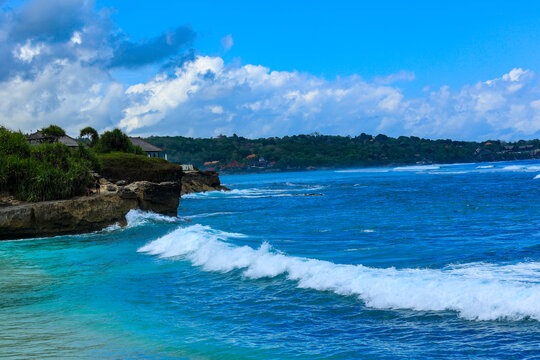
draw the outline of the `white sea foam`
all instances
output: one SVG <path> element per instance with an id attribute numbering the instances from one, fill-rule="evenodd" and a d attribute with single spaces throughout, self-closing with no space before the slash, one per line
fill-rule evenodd
<path id="1" fill-rule="evenodd" d="M 532 179 L 540 179 L 540 174 L 538 174 Z"/>
<path id="2" fill-rule="evenodd" d="M 442 172 L 429 171 L 428 174 L 441 175 L 449 175 L 462 174 L 466 174 L 471 172 L 469 171 L 440 171 Z"/>
<path id="3" fill-rule="evenodd" d="M 530 165 L 510 165 L 502 168 L 502 170 L 507 171 L 538 171 L 540 170 L 540 166 Z"/>
<path id="4" fill-rule="evenodd" d="M 389 168 L 371 168 L 367 167 L 369 168 L 348 169 L 340 170 L 335 170 L 336 173 L 385 173 L 391 171 L 391 169 Z"/>
<path id="5" fill-rule="evenodd" d="M 393 171 L 421 171 L 432 170 L 436 170 L 440 169 L 440 166 L 436 165 L 419 165 L 417 166 L 409 166 L 397 167 L 393 168 Z"/>
<path id="6" fill-rule="evenodd" d="M 136 210 L 131 210 L 126 214 L 127 226 L 129 227 L 133 227 L 148 223 L 176 223 L 181 221 L 181 219 L 177 217 L 173 217 L 155 213 L 153 212 L 146 212 L 138 209 Z"/>
<path id="7" fill-rule="evenodd" d="M 476 169 L 490 169 L 496 167 L 493 165 L 480 165 L 482 166 L 477 166 Z"/>
<path id="8" fill-rule="evenodd" d="M 227 243 L 228 239 L 244 235 L 218 231 L 202 225 L 194 225 L 178 229 L 141 247 L 138 251 L 166 258 L 189 260 L 194 266 L 199 266 L 205 271 L 228 272 L 237 269 L 242 270 L 244 277 L 254 279 L 283 275 L 291 281 L 296 281 L 298 287 L 332 292 L 342 295 L 359 297 L 369 307 L 381 309 L 409 309 L 421 311 L 438 311 L 449 310 L 456 311 L 461 317 L 472 320 L 518 320 L 526 318 L 540 320 L 540 263 L 533 262 L 502 266 L 493 264 L 474 263 L 437 269 L 414 269 L 372 268 L 361 265 L 346 265 L 313 259 L 290 256 L 274 250 L 265 242 L 257 250 L 247 246 L 237 246 Z"/>
<path id="9" fill-rule="evenodd" d="M 104 228 L 100 231 L 96 231 L 99 232 L 110 232 L 115 231 L 119 229 L 121 229 L 121 227 L 119 223 L 115 223 L 115 224 L 108 226 Z"/>
<path id="10" fill-rule="evenodd" d="M 230 191 L 213 191 L 198 193 L 186 194 L 181 198 L 188 199 L 218 199 L 227 198 L 231 199 L 248 198 L 287 197 L 289 197 L 301 195 L 302 192 L 320 190 L 324 186 L 314 185 L 312 187 L 297 189 L 277 189 L 261 188 L 239 189 L 234 189 Z"/>
<path id="11" fill-rule="evenodd" d="M 159 214 L 152 212 L 146 212 L 138 209 L 136 210 L 131 210 L 126 214 L 126 218 L 127 224 L 126 228 L 130 228 L 138 226 L 143 224 L 150 223 L 175 223 L 181 221 L 181 219 L 174 217 L 167 216 Z M 111 232 L 123 229 L 123 227 L 118 223 L 114 224 L 106 227 L 99 231 L 96 231 L 96 233 L 105 232 Z"/>
<path id="12" fill-rule="evenodd" d="M 235 213 L 233 212 L 216 212 L 212 213 L 205 213 L 187 216 L 182 217 L 186 219 L 203 218 L 216 216 L 225 215 L 230 215 Z"/>
<path id="13" fill-rule="evenodd" d="M 187 194 L 182 196 L 182 198 L 187 199 L 215 198 L 224 198 L 222 197 L 232 198 L 251 197 L 267 195 L 274 195 L 283 192 L 282 190 L 266 189 L 262 189 L 255 188 L 251 189 L 235 189 L 228 191 L 214 191 L 195 193 Z"/>

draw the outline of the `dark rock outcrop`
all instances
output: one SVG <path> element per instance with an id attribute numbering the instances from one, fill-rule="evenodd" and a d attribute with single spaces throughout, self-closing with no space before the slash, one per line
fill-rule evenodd
<path id="1" fill-rule="evenodd" d="M 90 232 L 102 229 L 107 226 L 117 223 L 126 224 L 125 216 L 130 210 L 139 208 L 143 210 L 152 211 L 170 215 L 176 215 L 182 186 L 176 182 L 153 183 L 144 181 L 133 183 L 125 187 L 118 187 L 116 191 L 90 197 L 83 197 L 74 199 L 33 203 L 27 203 L 0 208 L 0 240 L 50 236 Z"/>
<path id="2" fill-rule="evenodd" d="M 218 173 L 214 171 L 188 171 L 183 174 L 182 180 L 182 195 L 191 193 L 213 191 L 226 191 L 231 190 L 221 184 Z"/>
<path id="3" fill-rule="evenodd" d="M 130 191 L 137 195 L 138 205 L 141 210 L 152 211 L 168 215 L 176 215 L 181 191 L 181 184 L 177 182 L 163 182 L 158 184 L 146 181 L 140 181 L 128 185 L 123 189 L 124 193 Z"/>

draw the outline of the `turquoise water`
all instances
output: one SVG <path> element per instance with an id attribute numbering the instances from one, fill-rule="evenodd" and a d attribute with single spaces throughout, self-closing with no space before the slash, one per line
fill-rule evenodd
<path id="1" fill-rule="evenodd" d="M 540 178 L 540 162 L 513 162 L 505 163 L 428 166 L 232 176 L 223 176 L 221 181 L 235 190 L 191 195 L 181 199 L 178 218 L 131 211 L 127 228 L 110 227 L 94 234 L 0 242 L 0 358 L 193 359 L 424 359 L 443 358 L 466 359 L 484 358 L 531 359 L 540 357 Z M 301 196 L 316 193 L 323 196 Z"/>

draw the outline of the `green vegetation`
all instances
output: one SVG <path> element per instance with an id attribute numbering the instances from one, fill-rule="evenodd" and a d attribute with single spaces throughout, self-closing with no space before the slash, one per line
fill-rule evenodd
<path id="1" fill-rule="evenodd" d="M 119 180 L 136 181 L 149 181 L 153 182 L 178 181 L 182 175 L 182 171 L 180 166 L 159 158 L 151 158 L 127 153 L 113 152 L 111 153 L 98 155 L 102 165 L 101 175 L 113 181 Z"/>
<path id="2" fill-rule="evenodd" d="M 40 145 L 30 145 L 25 135 L 20 132 L 12 132 L 0 126 L 0 192 L 12 194 L 18 200 L 35 202 L 39 201 L 64 199 L 86 194 L 86 189 L 93 186 L 94 179 L 92 175 L 93 171 L 100 172 L 106 177 L 112 179 L 123 179 L 131 181 L 145 180 L 157 182 L 168 181 L 177 181 L 182 175 L 181 166 L 156 158 L 148 158 L 141 148 L 133 145 L 127 136 L 117 129 L 104 133 L 100 138 L 94 129 L 88 128 L 81 130 L 81 137 L 89 136 L 89 144 L 94 146 L 89 148 L 82 143 L 74 150 L 56 141 L 66 132 L 55 124 L 41 130 L 44 140 Z"/>
<path id="3" fill-rule="evenodd" d="M 64 130 L 60 127 L 56 125 L 49 125 L 49 126 L 40 130 L 43 136 L 48 137 L 57 138 L 62 136 L 66 136 L 66 134 Z"/>
<path id="4" fill-rule="evenodd" d="M 86 127 L 81 130 L 80 131 L 80 138 L 86 138 L 87 142 L 90 147 L 93 147 L 98 143 L 99 139 L 99 135 L 97 131 L 94 128 L 90 127 Z"/>
<path id="5" fill-rule="evenodd" d="M 114 130 L 103 133 L 96 142 L 96 144 L 94 148 L 96 152 L 101 153 L 119 152 L 130 153 L 140 155 L 145 155 L 144 151 L 138 146 L 134 146 L 130 140 L 128 136 L 118 129 L 114 129 Z M 86 128 L 82 130 L 89 129 Z"/>
<path id="6" fill-rule="evenodd" d="M 506 143 L 499 141 L 475 142 L 444 140 L 432 140 L 411 136 L 394 138 L 383 135 L 372 136 L 364 134 L 354 137 L 314 135 L 303 135 L 254 139 L 248 139 L 234 135 L 230 137 L 224 136 L 209 139 L 178 137 L 151 137 L 146 140 L 167 150 L 170 162 L 189 163 L 201 168 L 213 168 L 229 171 L 257 170 L 257 168 L 288 169 L 297 169 L 329 167 L 335 168 L 342 167 L 426 163 L 445 163 L 491 161 L 525 159 L 540 157 L 540 140 L 520 141 L 513 143 Z M 261 157 L 265 158 L 262 167 L 257 160 Z M 204 162 L 217 162 L 216 164 L 204 166 Z M 251 159 L 245 159 L 252 154 L 257 155 Z"/>
<path id="7" fill-rule="evenodd" d="M 67 146 L 59 143 L 46 143 L 35 146 L 30 146 L 22 132 L 12 132 L 0 126 L 0 191 L 12 193 L 17 199 L 25 201 L 39 201 L 61 199 L 84 194 L 87 187 L 91 185 L 93 181 L 91 170 L 100 166 L 97 158 L 81 145 L 77 151 L 70 150 Z"/>

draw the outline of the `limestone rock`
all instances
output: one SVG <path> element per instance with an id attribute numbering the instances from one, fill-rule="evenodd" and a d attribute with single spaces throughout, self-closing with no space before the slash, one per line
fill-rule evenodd
<path id="1" fill-rule="evenodd" d="M 107 226 L 117 223 L 125 225 L 126 221 L 125 216 L 130 210 L 139 208 L 143 210 L 152 211 L 169 215 L 176 215 L 182 186 L 176 182 L 153 183 L 147 182 L 138 182 L 122 188 L 117 191 L 89 197 L 83 197 L 67 200 L 39 202 L 0 207 L 0 240 L 50 236 L 90 232 L 100 230 Z"/>
<path id="2" fill-rule="evenodd" d="M 176 215 L 179 202 L 179 195 L 181 192 L 181 184 L 177 182 L 170 182 L 154 183 L 146 181 L 139 181 L 126 186 L 125 190 L 134 192 L 137 196 L 139 203 L 139 208 L 143 210 L 150 210 L 169 215 Z"/>
<path id="3" fill-rule="evenodd" d="M 214 171 L 191 171 L 189 172 L 185 172 L 182 178 L 182 195 L 191 193 L 213 191 L 226 191 L 231 190 L 221 184 L 218 173 Z"/>

